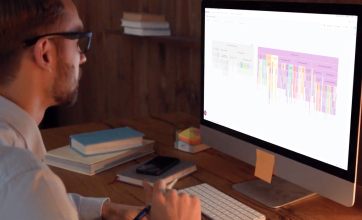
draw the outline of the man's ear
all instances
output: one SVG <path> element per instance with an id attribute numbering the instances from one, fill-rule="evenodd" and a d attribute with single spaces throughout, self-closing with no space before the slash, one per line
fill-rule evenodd
<path id="1" fill-rule="evenodd" d="M 53 61 L 54 63 L 56 59 L 56 49 L 54 43 L 50 42 L 49 39 L 44 38 L 44 39 L 37 40 L 39 41 L 35 44 L 34 50 L 34 54 L 35 60 L 39 67 L 50 72 L 52 72 Z"/>

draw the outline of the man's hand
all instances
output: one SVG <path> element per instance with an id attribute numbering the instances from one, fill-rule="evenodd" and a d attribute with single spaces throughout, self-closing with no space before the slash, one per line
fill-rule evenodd
<path id="1" fill-rule="evenodd" d="M 133 220 L 141 211 L 144 207 L 132 206 L 130 206 L 118 204 L 107 202 L 105 202 L 102 208 L 102 219 L 107 220 Z M 143 218 L 142 220 L 147 220 L 147 218 Z"/>
<path id="2" fill-rule="evenodd" d="M 145 190 L 146 194 L 146 202 L 152 204 L 151 210 L 148 216 L 148 220 L 201 220 L 201 207 L 199 199 L 197 197 L 188 195 L 183 193 L 179 195 L 175 190 L 168 190 L 164 195 L 162 190 L 166 189 L 166 185 L 164 181 L 160 180 L 155 183 L 153 188 L 147 183 L 143 181 L 143 186 Z"/>

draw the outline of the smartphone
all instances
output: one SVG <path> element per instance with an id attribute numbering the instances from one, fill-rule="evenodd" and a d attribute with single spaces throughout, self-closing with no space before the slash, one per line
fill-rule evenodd
<path id="1" fill-rule="evenodd" d="M 177 158 L 160 156 L 158 156 L 153 159 L 142 165 L 136 169 L 136 172 L 139 173 L 150 175 L 154 175 L 156 176 L 160 175 L 171 168 L 179 163 L 181 161 Z"/>

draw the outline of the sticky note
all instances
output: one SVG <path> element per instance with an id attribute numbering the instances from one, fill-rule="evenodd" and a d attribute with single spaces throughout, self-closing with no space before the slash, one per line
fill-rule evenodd
<path id="1" fill-rule="evenodd" d="M 271 183 L 272 177 L 274 170 L 275 160 L 275 156 L 264 151 L 257 149 L 256 152 L 257 156 L 256 160 L 255 173 L 254 175 L 259 178 L 269 183 Z"/>
<path id="2" fill-rule="evenodd" d="M 194 145 L 200 143 L 201 140 L 200 135 L 200 129 L 194 128 L 195 127 L 191 127 L 179 133 L 178 138 L 183 141 L 191 145 Z"/>

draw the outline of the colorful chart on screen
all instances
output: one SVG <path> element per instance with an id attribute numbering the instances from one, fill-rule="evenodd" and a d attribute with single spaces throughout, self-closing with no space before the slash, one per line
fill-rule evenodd
<path id="1" fill-rule="evenodd" d="M 215 41 L 213 41 L 213 66 L 217 69 L 222 70 L 224 75 L 228 75 L 230 73 L 235 73 L 252 76 L 253 74 L 253 65 L 254 57 L 253 59 L 254 52 L 253 45 L 245 45 L 230 43 Z"/>
<path id="2" fill-rule="evenodd" d="M 265 89 L 268 96 L 268 101 L 271 105 L 275 102 L 286 102 L 284 103 L 303 106 L 311 112 L 317 112 L 335 116 L 338 112 L 336 107 L 337 97 L 338 65 L 338 58 L 288 51 L 258 47 L 258 62 L 257 81 L 258 89 Z"/>

